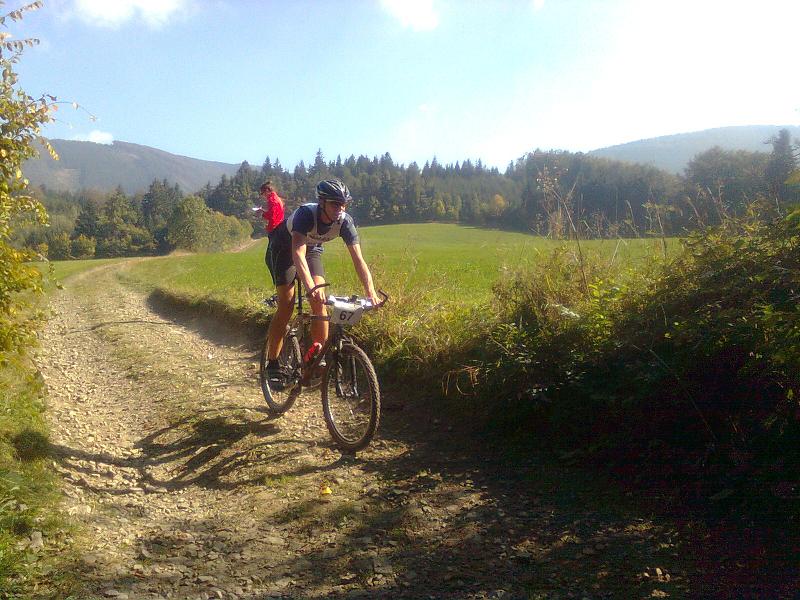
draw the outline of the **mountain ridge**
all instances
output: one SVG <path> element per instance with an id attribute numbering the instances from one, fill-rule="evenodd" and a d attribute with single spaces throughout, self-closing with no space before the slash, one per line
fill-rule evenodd
<path id="1" fill-rule="evenodd" d="M 32 185 L 43 185 L 51 189 L 74 192 L 84 189 L 96 189 L 102 191 L 110 191 L 120 186 L 128 194 L 146 191 L 152 181 L 165 179 L 172 184 L 176 184 L 186 193 L 195 193 L 208 183 L 215 185 L 223 175 L 232 176 L 241 165 L 204 160 L 172 154 L 156 148 L 123 141 L 115 141 L 110 145 L 91 142 L 51 139 L 51 144 L 59 156 L 57 162 L 45 151 L 40 151 L 40 157 L 25 162 L 23 170 Z"/>
<path id="2" fill-rule="evenodd" d="M 40 157 L 26 162 L 22 170 L 33 186 L 41 185 L 54 190 L 76 192 L 82 189 L 94 189 L 108 192 L 120 186 L 127 195 L 146 191 L 154 180 L 166 180 L 171 184 L 176 184 L 186 193 L 195 193 L 209 183 L 214 187 L 222 176 L 233 176 L 241 165 L 206 160 L 177 155 L 155 148 L 129 142 L 115 141 L 109 145 L 80 141 L 53 139 L 51 143 L 60 157 L 60 161 L 54 161 L 45 150 L 40 153 Z M 800 138 L 800 126 L 772 125 L 722 127 L 644 139 L 592 150 L 586 154 L 627 162 L 646 164 L 680 175 L 693 157 L 715 146 L 728 150 L 740 150 L 770 152 L 768 141 L 782 129 L 788 129 L 793 140 Z"/>
<path id="3" fill-rule="evenodd" d="M 768 140 L 782 129 L 787 129 L 793 139 L 800 138 L 800 126 L 780 125 L 751 125 L 722 127 L 649 138 L 592 150 L 586 154 L 624 161 L 651 165 L 675 173 L 681 173 L 694 156 L 715 146 L 719 146 L 725 150 L 739 150 L 767 152 L 771 151 Z"/>

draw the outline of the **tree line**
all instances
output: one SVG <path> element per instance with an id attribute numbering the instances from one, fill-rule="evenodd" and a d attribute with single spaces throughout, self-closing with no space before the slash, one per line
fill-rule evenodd
<path id="1" fill-rule="evenodd" d="M 128 196 L 119 188 L 109 194 L 93 191 L 74 193 L 57 192 L 41 187 L 33 191 L 47 209 L 50 219 L 48 228 L 32 222 L 20 222 L 15 230 L 15 242 L 53 260 L 164 254 L 176 249 L 195 251 L 209 251 L 226 249 L 249 239 L 253 231 L 252 225 L 247 221 L 211 210 L 198 195 L 185 196 L 177 185 L 171 185 L 165 180 L 155 180 L 145 193 Z"/>
<path id="2" fill-rule="evenodd" d="M 243 162 L 236 173 L 185 197 L 177 185 L 155 180 L 145 193 L 128 196 L 119 188 L 110 195 L 88 190 L 74 195 L 40 188 L 34 191 L 50 214 L 50 227 L 18 225 L 15 236 L 17 245 L 34 249 L 51 259 L 107 257 L 165 253 L 177 248 L 195 251 L 225 249 L 253 235 L 263 235 L 263 226 L 250 209 L 260 203 L 258 188 L 269 179 L 286 201 L 288 211 L 314 199 L 314 185 L 323 178 L 338 177 L 348 184 L 354 199 L 348 210 L 361 225 L 436 221 L 519 230 L 552 237 L 629 237 L 652 234 L 679 235 L 702 226 L 719 224 L 725 216 L 740 214 L 752 203 L 759 200 L 780 207 L 800 200 L 800 182 L 791 176 L 797 168 L 797 148 L 784 128 L 764 144 L 772 147 L 770 152 L 729 151 L 716 147 L 695 156 L 680 176 L 647 165 L 627 163 L 580 153 L 536 150 L 510 163 L 504 172 L 470 160 L 443 165 L 434 158 L 421 168 L 414 162 L 407 165 L 395 163 L 388 152 L 380 157 L 352 156 L 327 162 L 319 150 L 309 168 L 301 161 L 291 172 L 267 157 L 260 169 Z"/>
<path id="3" fill-rule="evenodd" d="M 302 161 L 290 172 L 268 157 L 259 169 L 244 162 L 233 177 L 223 176 L 216 186 L 207 185 L 199 194 L 211 209 L 243 219 L 251 218 L 249 208 L 258 202 L 257 189 L 264 180 L 271 180 L 290 209 L 313 200 L 315 182 L 328 177 L 341 178 L 350 188 L 354 200 L 348 210 L 360 224 L 438 221 L 520 230 L 556 237 L 567 235 L 569 226 L 590 237 L 643 235 L 655 231 L 674 234 L 719 222 L 723 215 L 741 213 L 749 203 L 761 199 L 784 206 L 800 200 L 800 183 L 790 177 L 797 167 L 797 150 L 786 129 L 764 143 L 772 152 L 729 151 L 716 147 L 697 155 L 680 176 L 646 165 L 626 163 L 579 153 L 536 150 L 509 164 L 504 173 L 471 160 L 442 165 L 434 158 L 421 168 L 416 163 L 396 164 L 388 152 L 380 157 L 353 156 L 326 162 L 320 150 L 309 168 Z"/>

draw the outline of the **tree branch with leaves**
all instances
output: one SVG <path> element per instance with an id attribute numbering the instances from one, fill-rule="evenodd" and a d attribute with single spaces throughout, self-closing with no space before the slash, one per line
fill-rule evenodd
<path id="1" fill-rule="evenodd" d="M 26 311 L 25 292 L 41 292 L 41 272 L 29 262 L 36 257 L 31 251 L 17 249 L 11 246 L 10 237 L 15 219 L 25 216 L 41 223 L 47 223 L 47 214 L 40 202 L 27 193 L 28 181 L 23 175 L 22 166 L 25 160 L 37 156 L 36 143 L 40 143 L 54 156 L 54 150 L 40 134 L 42 126 L 51 120 L 51 108 L 56 99 L 47 95 L 35 100 L 20 88 L 14 67 L 24 50 L 38 43 L 35 39 L 14 40 L 9 32 L 0 30 L 0 71 L 2 75 L 0 82 L 0 351 L 18 350 L 31 340 L 37 316 Z M 7 27 L 8 20 L 19 21 L 26 12 L 40 8 L 42 3 L 37 1 L 0 16 L 0 28 Z"/>

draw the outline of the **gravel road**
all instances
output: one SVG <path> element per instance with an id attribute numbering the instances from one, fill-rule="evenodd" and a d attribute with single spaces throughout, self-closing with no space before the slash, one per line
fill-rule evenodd
<path id="1" fill-rule="evenodd" d="M 52 301 L 54 316 L 42 334 L 38 362 L 48 386 L 48 408 L 55 467 L 63 478 L 64 509 L 79 526 L 80 577 L 87 597 L 127 599 L 186 598 L 627 598 L 709 596 L 745 589 L 758 590 L 758 565 L 752 565 L 754 581 L 730 576 L 736 560 L 733 551 L 704 559 L 702 540 L 710 537 L 627 506 L 621 492 L 599 486 L 591 475 L 561 471 L 535 457 L 510 465 L 481 455 L 479 443 L 447 428 L 427 411 L 412 410 L 413 399 L 391 397 L 377 441 L 356 457 L 343 456 L 330 443 L 317 395 L 303 396 L 289 413 L 275 420 L 266 413 L 257 380 L 258 332 L 248 336 L 207 319 L 172 313 L 119 280 L 130 262 L 95 269 L 70 279 Z M 320 486 L 329 486 L 334 493 L 323 499 Z"/>

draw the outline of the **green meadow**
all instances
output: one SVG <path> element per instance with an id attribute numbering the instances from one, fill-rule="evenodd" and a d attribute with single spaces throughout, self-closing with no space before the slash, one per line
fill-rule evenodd
<path id="1" fill-rule="evenodd" d="M 53 267 L 52 278 L 47 278 L 60 282 L 71 276 L 96 267 L 111 263 L 118 262 L 124 259 L 110 258 L 105 259 L 74 260 L 68 261 L 53 261 L 50 263 Z"/>
<path id="2" fill-rule="evenodd" d="M 581 263 L 576 242 L 555 241 L 520 233 L 434 223 L 367 227 L 359 229 L 363 253 L 372 270 L 376 287 L 390 294 L 391 301 L 380 313 L 362 321 L 353 332 L 370 352 L 381 376 L 416 382 L 434 392 L 449 373 L 474 359 L 476 347 L 484 346 L 489 333 L 502 321 L 506 307 L 496 294 L 498 288 L 507 289 L 527 280 L 527 273 L 563 276 L 545 266 L 557 254 L 559 263 L 572 273 L 579 273 Z M 126 282 L 148 294 L 154 292 L 176 304 L 243 323 L 266 324 L 271 312 L 262 302 L 275 292 L 264 261 L 266 239 L 241 252 L 171 256 L 138 261 L 119 273 Z M 618 240 L 581 241 L 580 251 L 587 264 L 606 265 L 602 270 L 620 277 L 638 272 L 638 267 L 663 261 L 662 241 L 650 239 Z M 341 295 L 363 293 L 345 245 L 336 241 L 325 246 L 324 264 L 332 292 Z M 671 252 L 679 247 L 677 240 L 667 240 Z M 435 370 L 424 365 L 438 365 Z"/>
<path id="3" fill-rule="evenodd" d="M 432 223 L 367 227 L 360 228 L 362 250 L 372 270 L 376 286 L 404 302 L 465 306 L 481 304 L 491 299 L 493 284 L 506 274 L 524 269 L 565 243 L 524 234 L 454 225 Z M 251 315 L 263 310 L 260 301 L 274 292 L 264 261 L 266 239 L 243 252 L 172 256 L 143 261 L 133 267 L 126 276 L 133 283 L 146 289 L 158 289 L 185 300 L 218 302 Z M 594 240 L 581 243 L 585 253 L 598 253 L 607 259 L 632 264 L 661 251 L 660 241 L 651 240 Z M 345 244 L 333 242 L 325 245 L 324 262 L 327 277 L 335 294 L 362 293 Z M 677 248 L 677 242 L 670 240 L 669 244 Z M 573 241 L 569 248 L 577 249 Z"/>

